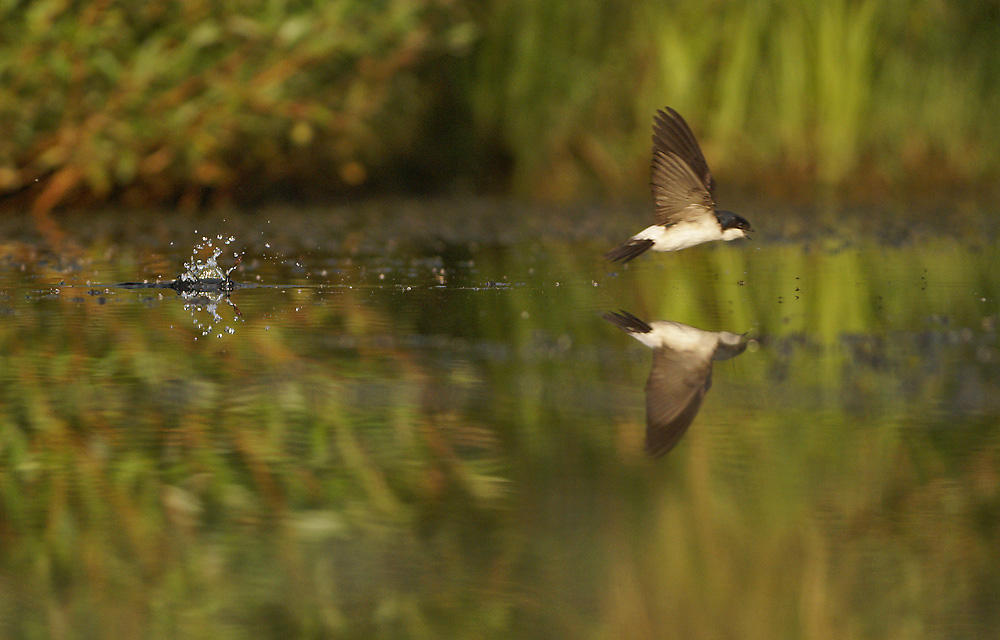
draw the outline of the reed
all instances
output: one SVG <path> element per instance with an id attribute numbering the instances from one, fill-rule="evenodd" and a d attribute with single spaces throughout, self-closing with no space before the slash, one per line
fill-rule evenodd
<path id="1" fill-rule="evenodd" d="M 987 114 L 1000 97 L 996 79 L 1000 55 L 986 44 L 998 31 L 987 5 L 946 8 L 915 0 L 887 7 L 875 2 L 802 3 L 798 2 L 717 4 L 647 1 L 636 3 L 610 21 L 604 13 L 584 12 L 572 16 L 576 30 L 601 36 L 585 42 L 536 36 L 531 47 L 515 36 L 522 16 L 529 22 L 548 11 L 531 2 L 496 3 L 484 40 L 501 33 L 503 45 L 481 46 L 475 60 L 482 71 L 473 81 L 483 120 L 501 128 L 514 159 L 515 184 L 530 194 L 546 193 L 554 182 L 564 198 L 593 187 L 595 180 L 606 188 L 643 184 L 646 178 L 651 114 L 666 103 L 682 111 L 700 134 L 713 168 L 728 179 L 755 185 L 756 190 L 779 192 L 826 185 L 851 193 L 926 182 L 939 187 L 958 181 L 979 182 L 998 168 L 980 142 L 999 133 Z M 547 73 L 552 67 L 572 73 Z"/>
<path id="2" fill-rule="evenodd" d="M 529 198 L 576 200 L 605 195 L 641 194 L 648 178 L 649 128 L 654 110 L 668 104 L 680 110 L 696 129 L 723 184 L 739 184 L 767 193 L 809 192 L 818 187 L 871 197 L 957 186 L 979 188 L 996 181 L 1000 165 L 988 141 L 999 138 L 999 27 L 989 2 L 952 5 L 916 0 L 886 6 L 871 0 L 804 3 L 785 0 L 774 3 L 641 0 L 625 8 L 607 0 L 564 6 L 525 0 L 441 3 L 344 1 L 230 7 L 149 2 L 138 8 L 114 2 L 105 9 L 41 0 L 3 7 L 0 25 L 0 191 L 10 209 L 31 205 L 39 215 L 59 206 L 175 204 L 187 208 L 276 198 L 412 187 L 434 190 L 471 178 L 474 184 L 507 184 L 511 192 Z"/>

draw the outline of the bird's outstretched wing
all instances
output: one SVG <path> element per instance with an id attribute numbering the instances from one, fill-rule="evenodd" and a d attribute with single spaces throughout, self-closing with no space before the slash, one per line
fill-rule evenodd
<path id="1" fill-rule="evenodd" d="M 661 225 L 669 225 L 685 221 L 694 221 L 714 213 L 715 209 L 714 194 L 714 183 L 703 156 L 693 135 L 681 116 L 671 109 L 658 112 L 654 121 L 652 170 L 650 183 L 655 205 L 655 222 Z"/>
<path id="2" fill-rule="evenodd" d="M 666 226 L 680 222 L 700 220 L 706 216 L 714 216 L 714 201 L 688 165 L 682 162 L 676 155 L 655 150 L 653 159 L 651 185 L 655 207 L 654 217 L 657 224 Z"/>
<path id="3" fill-rule="evenodd" d="M 673 153 L 691 168 L 711 197 L 714 198 L 714 180 L 696 138 L 684 119 L 673 109 L 666 106 L 663 110 L 659 110 L 654 118 L 654 124 L 653 143 L 654 151 L 659 150 L 665 153 Z"/>
<path id="4" fill-rule="evenodd" d="M 706 358 L 693 357 L 669 348 L 658 348 L 654 350 L 652 369 L 646 385 L 647 426 L 646 433 L 646 450 L 651 456 L 658 457 L 667 454 L 684 435 L 699 411 L 704 397 L 711 385 L 711 361 Z"/>

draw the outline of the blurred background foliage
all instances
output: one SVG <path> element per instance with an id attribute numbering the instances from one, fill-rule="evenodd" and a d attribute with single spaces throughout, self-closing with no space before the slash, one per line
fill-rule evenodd
<path id="1" fill-rule="evenodd" d="M 607 0 L 560 4 L 530 0 L 379 0 L 216 2 L 197 0 L 148 2 L 37 0 L 0 3 L 0 192 L 7 207 L 47 212 L 56 207 L 103 204 L 200 206 L 369 192 L 491 191 L 554 201 L 609 196 L 641 197 L 647 181 L 651 116 L 658 107 L 673 105 L 692 123 L 716 172 L 729 183 L 777 196 L 824 188 L 869 198 L 942 189 L 986 189 L 1000 177 L 1000 160 L 993 141 L 1000 139 L 1000 47 L 1000 9 L 995 2 L 835 0 L 831 2 L 720 2 L 643 0 L 625 5 Z"/>

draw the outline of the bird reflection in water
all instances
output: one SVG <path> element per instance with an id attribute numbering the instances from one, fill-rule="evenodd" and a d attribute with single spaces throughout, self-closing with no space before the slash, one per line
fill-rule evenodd
<path id="1" fill-rule="evenodd" d="M 604 313 L 604 318 L 653 350 L 652 368 L 646 385 L 647 426 L 645 443 L 647 454 L 658 458 L 672 450 L 686 432 L 699 411 L 705 395 L 711 387 L 713 361 L 730 359 L 744 352 L 748 343 L 744 335 L 727 332 L 704 331 L 684 324 L 670 321 L 645 322 L 625 311 Z"/>

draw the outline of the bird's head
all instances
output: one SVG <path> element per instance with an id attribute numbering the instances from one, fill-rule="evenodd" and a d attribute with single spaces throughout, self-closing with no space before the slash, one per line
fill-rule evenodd
<path id="1" fill-rule="evenodd" d="M 744 218 L 738 215 L 728 211 L 717 211 L 716 215 L 723 232 L 723 240 L 728 241 L 743 238 L 750 238 L 748 233 L 753 231 L 749 222 Z"/>

